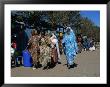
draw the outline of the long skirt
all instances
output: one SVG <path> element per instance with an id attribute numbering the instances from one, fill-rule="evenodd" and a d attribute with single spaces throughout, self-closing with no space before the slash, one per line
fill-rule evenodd
<path id="1" fill-rule="evenodd" d="M 35 47 L 34 49 L 32 49 L 30 53 L 31 53 L 33 65 L 37 65 L 39 61 L 39 57 L 40 53 L 39 52 L 39 48 L 36 49 Z"/>
<path id="2" fill-rule="evenodd" d="M 78 50 L 79 48 L 78 53 L 80 53 L 82 52 L 82 45 L 79 41 L 78 46 Z"/>
<path id="3" fill-rule="evenodd" d="M 51 63 L 51 57 L 47 56 L 44 56 L 42 63 L 41 63 L 43 68 L 48 66 L 48 63 Z"/>
<path id="4" fill-rule="evenodd" d="M 55 63 L 53 64 L 57 63 L 58 59 L 57 49 L 56 48 L 52 48 L 52 63 Z"/>
<path id="5" fill-rule="evenodd" d="M 40 56 L 39 60 L 41 65 L 42 65 L 43 68 L 48 66 L 48 63 L 52 62 L 51 61 L 50 49 L 51 48 L 47 47 L 40 46 Z"/>
<path id="6" fill-rule="evenodd" d="M 74 61 L 75 55 L 74 55 L 70 53 L 68 53 L 67 55 L 66 53 L 67 64 L 69 65 L 73 65 L 74 63 Z"/>

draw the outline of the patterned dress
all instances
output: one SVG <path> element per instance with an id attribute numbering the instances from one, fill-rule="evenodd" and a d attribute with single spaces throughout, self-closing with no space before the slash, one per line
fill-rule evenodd
<path id="1" fill-rule="evenodd" d="M 76 42 L 76 38 L 74 33 L 71 29 L 69 36 L 68 34 L 65 34 L 63 39 L 62 42 L 63 43 L 65 44 L 65 51 L 67 62 L 68 65 L 72 65 L 74 63 L 74 59 L 76 55 L 76 53 L 78 50 L 77 43 Z"/>
<path id="2" fill-rule="evenodd" d="M 49 39 L 47 38 L 42 38 L 41 40 L 40 53 L 40 63 L 42 64 L 43 68 L 46 67 L 49 62 L 51 62 L 51 48 L 49 46 Z"/>
<path id="3" fill-rule="evenodd" d="M 39 48 L 39 39 L 37 35 L 36 36 L 32 36 L 29 41 L 30 48 L 29 52 L 31 53 L 32 59 L 34 65 L 37 65 L 39 61 L 39 54 L 40 56 L 39 51 L 40 51 Z"/>

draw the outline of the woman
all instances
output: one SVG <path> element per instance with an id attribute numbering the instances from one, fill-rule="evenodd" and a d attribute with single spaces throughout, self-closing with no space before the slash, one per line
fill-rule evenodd
<path id="1" fill-rule="evenodd" d="M 89 49 L 89 42 L 87 37 L 83 38 L 84 40 L 83 44 L 84 48 L 84 51 L 88 51 Z"/>
<path id="2" fill-rule="evenodd" d="M 34 30 L 32 31 L 32 35 L 30 39 L 28 44 L 30 47 L 29 52 L 31 53 L 33 64 L 33 70 L 37 68 L 38 68 L 39 64 L 39 50 L 40 52 L 39 47 L 39 38 L 37 34 L 37 32 L 38 31 Z"/>
<path id="3" fill-rule="evenodd" d="M 60 54 L 59 50 L 58 41 L 55 35 L 53 34 L 55 33 L 52 33 L 52 37 L 50 38 L 52 50 L 52 58 L 54 66 L 56 63 L 61 63 L 59 62 L 60 58 Z"/>
<path id="4" fill-rule="evenodd" d="M 73 31 L 70 27 L 67 27 L 67 30 L 65 35 L 64 36 L 63 40 L 62 41 L 64 47 L 65 45 L 64 49 L 65 47 L 65 53 L 67 61 L 67 66 L 69 70 L 73 65 L 74 63 L 74 59 L 76 56 L 78 49 L 76 41 L 76 39 L 75 35 Z"/>
<path id="5" fill-rule="evenodd" d="M 77 39 L 78 47 L 79 51 L 78 49 L 78 53 L 81 53 L 82 51 L 83 46 L 82 43 L 82 39 L 81 35 L 78 35 Z"/>
<path id="6" fill-rule="evenodd" d="M 51 62 L 51 49 L 49 45 L 50 44 L 49 37 L 47 35 L 43 35 L 41 39 L 40 53 L 40 63 L 42 64 L 43 70 L 50 67 L 48 64 Z"/>
<path id="7" fill-rule="evenodd" d="M 90 42 L 90 46 L 89 50 L 91 51 L 95 51 L 94 41 L 95 40 L 91 38 Z"/>

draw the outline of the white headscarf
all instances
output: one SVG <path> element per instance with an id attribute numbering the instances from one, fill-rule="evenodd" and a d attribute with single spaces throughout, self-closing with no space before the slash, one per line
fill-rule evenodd
<path id="1" fill-rule="evenodd" d="M 56 36 L 55 37 L 54 33 L 52 33 L 52 37 L 50 38 L 52 42 L 52 43 L 56 44 L 58 42 Z"/>
<path id="2" fill-rule="evenodd" d="M 58 59 L 62 59 L 60 58 L 60 54 L 59 49 L 58 42 L 57 38 L 54 33 L 52 33 L 52 37 L 49 39 L 51 40 L 53 44 L 52 44 L 52 48 L 53 46 L 54 48 L 53 43 L 55 45 L 56 45 L 58 55 Z"/>

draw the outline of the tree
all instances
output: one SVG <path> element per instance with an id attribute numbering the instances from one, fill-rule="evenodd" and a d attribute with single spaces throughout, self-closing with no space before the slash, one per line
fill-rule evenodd
<path id="1" fill-rule="evenodd" d="M 86 17 L 82 17 L 81 23 L 82 25 L 81 32 L 82 34 L 87 36 L 90 37 L 94 38 L 96 42 L 97 41 L 100 41 L 100 28 L 97 26 L 90 20 Z"/>
<path id="2" fill-rule="evenodd" d="M 100 31 L 99 27 L 95 26 L 93 22 L 89 19 L 86 17 L 84 17 L 80 15 L 80 11 L 18 11 L 15 13 L 19 14 L 15 17 L 17 18 L 13 18 L 14 20 L 15 22 L 15 20 L 22 21 L 26 23 L 31 26 L 32 24 L 35 28 L 38 27 L 47 27 L 47 28 L 51 26 L 51 29 L 56 29 L 56 26 L 59 25 L 64 26 L 64 27 L 68 26 L 68 25 L 72 27 L 72 30 L 73 28 L 76 34 L 82 33 L 82 34 L 87 36 L 89 37 L 93 37 L 97 40 L 99 41 L 100 40 L 99 36 L 100 38 Z"/>

